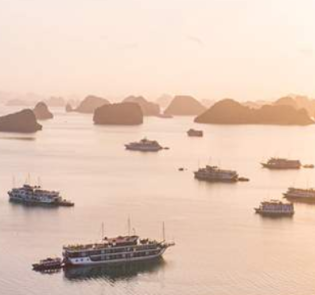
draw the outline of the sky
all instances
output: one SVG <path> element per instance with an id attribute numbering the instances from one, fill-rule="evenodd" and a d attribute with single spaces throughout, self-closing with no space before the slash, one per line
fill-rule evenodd
<path id="1" fill-rule="evenodd" d="M 273 99 L 289 93 L 294 93 L 315 96 L 315 0 L 0 0 L 0 90 L 23 93 L 28 92 L 65 96 L 71 94 L 83 95 L 91 94 L 109 96 L 143 95 L 150 99 L 156 98 L 163 93 L 176 94 L 188 94 L 203 99 L 217 99 L 229 97 L 241 100 Z"/>

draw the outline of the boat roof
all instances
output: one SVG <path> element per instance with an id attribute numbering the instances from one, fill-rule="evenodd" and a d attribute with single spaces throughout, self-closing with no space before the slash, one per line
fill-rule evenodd
<path id="1" fill-rule="evenodd" d="M 62 247 L 66 250 L 75 251 L 79 251 L 85 249 L 95 249 L 105 247 L 107 247 L 111 245 L 116 245 L 128 243 L 132 243 L 136 242 L 139 238 L 138 236 L 134 235 L 130 236 L 120 236 L 108 238 L 108 237 L 103 238 L 103 240 L 99 243 L 82 244 L 74 245 L 69 245 Z"/>
<path id="2" fill-rule="evenodd" d="M 217 171 L 229 173 L 236 173 L 236 172 L 235 170 L 223 169 L 222 169 L 217 166 L 206 165 L 206 168 L 205 169 L 217 170 Z"/>
<path id="3" fill-rule="evenodd" d="M 133 236 L 121 236 L 109 238 L 105 237 L 104 238 L 103 240 L 108 242 L 109 243 L 125 243 L 132 242 L 136 241 L 139 237 L 135 235 L 131 235 Z"/>
<path id="4" fill-rule="evenodd" d="M 282 161 L 297 162 L 301 162 L 298 160 L 294 159 L 280 158 L 275 157 L 271 157 L 269 160 L 269 161 L 273 160 L 274 161 Z"/>
<path id="5" fill-rule="evenodd" d="M 289 187 L 288 190 L 304 191 L 314 191 L 314 188 L 301 188 Z"/>
<path id="6" fill-rule="evenodd" d="M 280 200 L 272 199 L 268 201 L 264 201 L 260 203 L 265 204 L 279 204 L 288 205 L 292 205 L 292 203 L 288 202 L 284 202 Z"/>

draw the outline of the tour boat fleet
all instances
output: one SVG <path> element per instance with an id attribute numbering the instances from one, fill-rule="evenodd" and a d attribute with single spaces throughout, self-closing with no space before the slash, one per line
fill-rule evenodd
<path id="1" fill-rule="evenodd" d="M 269 201 L 263 201 L 258 208 L 254 208 L 255 212 L 261 215 L 266 216 L 276 217 L 279 216 L 293 216 L 294 214 L 294 205 L 291 203 L 287 203 L 277 200 L 271 200 Z"/>
<path id="2" fill-rule="evenodd" d="M 106 237 L 98 243 L 94 243 L 64 246 L 62 254 L 63 258 L 49 258 L 42 260 L 38 263 L 33 264 L 33 269 L 42 271 L 59 269 L 63 267 L 78 266 L 108 265 L 117 264 L 126 264 L 142 261 L 150 261 L 161 257 L 167 249 L 175 244 L 170 242 L 145 239 L 140 239 L 138 235 L 130 235 L 111 238 Z M 31 205 L 68 206 L 74 206 L 72 202 L 62 199 L 58 191 L 50 191 L 42 189 L 40 186 L 33 186 L 26 184 L 23 187 L 15 188 L 8 192 L 11 201 Z M 216 166 L 208 165 L 194 172 L 195 179 L 211 182 L 229 182 L 248 181 L 247 178 L 240 177 L 236 171 L 222 169 Z M 255 212 L 263 216 L 294 216 L 294 204 L 276 200 L 262 201 L 259 207 L 254 208 Z M 285 198 L 291 201 L 315 201 L 315 189 L 299 189 L 290 187 L 284 195 Z M 272 169 L 297 169 L 301 167 L 300 161 L 296 160 L 289 160 L 277 158 L 272 158 L 262 166 Z M 164 148 L 156 141 L 150 141 L 145 138 L 138 142 L 133 142 L 126 145 L 126 149 L 145 151 L 157 151 Z"/>
<path id="3" fill-rule="evenodd" d="M 138 142 L 132 142 L 128 144 L 125 145 L 126 149 L 128 150 L 146 152 L 156 152 L 162 150 L 163 148 L 157 141 L 153 140 L 149 140 L 146 138 L 144 138 Z"/>
<path id="4" fill-rule="evenodd" d="M 19 203 L 27 205 L 31 205 L 36 206 L 36 205 L 49 206 L 62 206 L 69 207 L 74 206 L 73 202 L 66 200 L 61 197 L 59 192 L 55 191 L 51 191 L 42 189 L 41 186 L 33 186 L 28 184 L 24 184 L 21 188 L 15 188 L 11 189 L 8 193 L 10 202 Z"/>

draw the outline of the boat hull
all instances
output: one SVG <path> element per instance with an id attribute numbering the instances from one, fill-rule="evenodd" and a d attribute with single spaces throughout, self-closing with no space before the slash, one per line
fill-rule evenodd
<path id="1" fill-rule="evenodd" d="M 46 266 L 34 264 L 32 265 L 33 269 L 33 270 L 37 271 L 41 271 L 56 270 L 61 269 L 63 267 L 62 264 L 54 265 Z"/>
<path id="2" fill-rule="evenodd" d="M 140 257 L 134 257 L 119 259 L 104 260 L 94 261 L 89 257 L 79 258 L 66 258 L 65 257 L 64 262 L 66 266 L 84 266 L 99 265 L 103 265 L 124 264 L 128 264 L 132 263 L 149 261 L 161 258 L 166 249 L 167 248 L 163 249 L 158 253 L 157 254 Z"/>
<path id="3" fill-rule="evenodd" d="M 255 212 L 258 214 L 263 215 L 261 216 L 272 217 L 292 217 L 294 214 L 294 212 L 276 212 L 268 211 L 264 211 L 259 208 L 254 208 Z"/>
<path id="4" fill-rule="evenodd" d="M 278 166 L 272 165 L 265 163 L 261 163 L 262 167 L 265 168 L 272 170 L 297 170 L 301 168 L 301 166 Z"/>
<path id="5" fill-rule="evenodd" d="M 315 197 L 299 197 L 286 194 L 284 194 L 284 198 L 290 201 L 295 202 L 307 203 L 311 203 L 315 204 Z"/>
<path id="6" fill-rule="evenodd" d="M 32 206 L 51 207 L 70 207 L 74 206 L 74 203 L 68 202 L 43 202 L 37 201 L 25 200 L 18 198 L 10 197 L 9 201 L 13 203 L 20 204 L 27 206 Z"/>
<path id="7" fill-rule="evenodd" d="M 204 176 L 196 175 L 195 173 L 195 177 L 197 180 L 209 182 L 215 182 L 232 183 L 236 183 L 238 180 L 238 178 L 209 178 Z"/>
<path id="8" fill-rule="evenodd" d="M 164 148 L 160 147 L 152 148 L 154 147 L 146 148 L 133 147 L 131 146 L 125 145 L 126 149 L 132 151 L 148 152 L 157 152 L 163 149 Z"/>

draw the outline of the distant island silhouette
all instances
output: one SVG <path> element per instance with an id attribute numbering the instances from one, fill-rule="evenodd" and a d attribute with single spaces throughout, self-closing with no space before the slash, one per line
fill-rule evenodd
<path id="1" fill-rule="evenodd" d="M 74 109 L 71 105 L 70 103 L 67 103 L 65 107 L 65 111 L 68 112 L 73 112 L 74 110 Z"/>
<path id="2" fill-rule="evenodd" d="M 315 117 L 315 100 L 310 98 L 306 96 L 298 95 L 289 95 L 281 98 L 274 102 L 274 105 L 287 105 L 291 106 L 296 109 L 305 109 L 311 117 Z"/>
<path id="3" fill-rule="evenodd" d="M 158 97 L 155 101 L 155 103 L 157 103 L 160 107 L 164 109 L 168 107 L 168 106 L 171 102 L 173 98 L 171 95 L 167 94 L 162 94 L 162 95 Z"/>
<path id="4" fill-rule="evenodd" d="M 81 113 L 89 113 L 93 114 L 96 109 L 104 105 L 109 104 L 110 104 L 110 102 L 104 98 L 92 95 L 89 95 L 80 103 L 78 107 L 72 110 L 73 111 Z"/>
<path id="5" fill-rule="evenodd" d="M 33 133 L 42 129 L 42 127 L 37 121 L 35 115 L 33 111 L 29 109 L 24 109 L 24 110 L 11 114 L 0 117 L 0 131 L 5 132 L 10 132 L 29 133 Z"/>
<path id="6" fill-rule="evenodd" d="M 245 106 L 238 102 L 231 99 L 225 99 L 218 102 L 202 114 L 196 117 L 194 121 L 198 123 L 221 124 L 262 124 L 285 125 L 306 125 L 315 124 L 305 109 L 296 109 L 289 105 L 263 105 L 261 108 L 255 109 Z"/>
<path id="7" fill-rule="evenodd" d="M 151 102 L 150 102 L 147 100 L 142 96 L 129 96 L 122 101 L 124 102 L 133 102 L 139 104 L 139 105 L 141 108 L 144 116 L 158 116 L 160 113 L 160 107 L 158 104 Z"/>
<path id="8" fill-rule="evenodd" d="M 6 106 L 22 106 L 26 107 L 31 105 L 34 103 L 32 102 L 17 98 L 13 98 L 15 99 L 11 99 L 6 102 Z"/>
<path id="9" fill-rule="evenodd" d="M 137 103 L 129 102 L 124 102 L 122 103 L 110 104 L 101 106 L 95 110 L 93 120 L 95 124 L 100 125 L 138 125 L 143 123 L 143 115 L 141 107 Z"/>
<path id="10" fill-rule="evenodd" d="M 175 96 L 168 107 L 166 109 L 164 113 L 167 115 L 182 116 L 195 116 L 200 114 L 206 110 L 206 107 L 205 107 L 196 99 L 191 96 Z"/>
<path id="11" fill-rule="evenodd" d="M 43 120 L 52 119 L 54 117 L 52 113 L 49 110 L 46 104 L 47 103 L 42 102 L 38 102 L 40 103 L 37 103 L 33 111 L 35 115 L 37 120 Z"/>
<path id="12" fill-rule="evenodd" d="M 47 106 L 52 107 L 64 107 L 66 103 L 64 98 L 63 97 L 53 96 L 52 96 L 47 99 L 43 101 Z"/>

